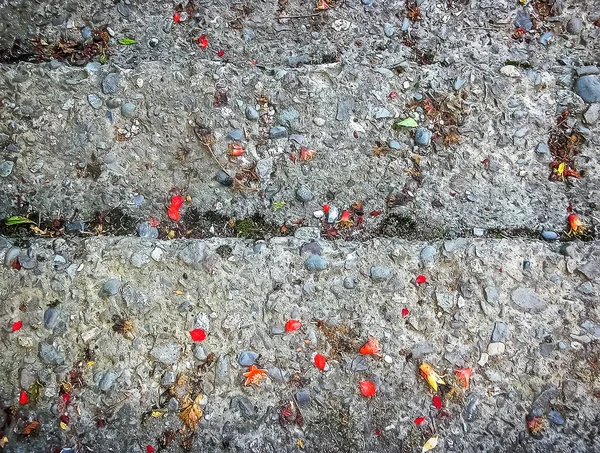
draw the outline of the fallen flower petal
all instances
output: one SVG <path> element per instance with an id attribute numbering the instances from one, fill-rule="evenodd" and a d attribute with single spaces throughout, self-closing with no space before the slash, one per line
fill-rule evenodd
<path id="1" fill-rule="evenodd" d="M 183 197 L 176 195 L 171 198 L 171 207 L 178 209 L 179 208 L 183 205 L 183 201 L 184 201 Z"/>
<path id="2" fill-rule="evenodd" d="M 180 219 L 180 214 L 178 209 L 171 207 L 168 210 L 168 217 L 175 221 L 179 221 Z"/>
<path id="3" fill-rule="evenodd" d="M 285 327 L 285 331 L 289 333 L 299 329 L 302 325 L 300 321 L 293 319 L 286 321 Z"/>
<path id="4" fill-rule="evenodd" d="M 175 14 L 174 12 L 173 18 L 173 22 L 178 23 L 180 22 L 181 16 L 177 11 Z"/>
<path id="5" fill-rule="evenodd" d="M 316 9 L 319 10 L 324 11 L 322 10 L 327 10 L 329 7 L 326 1 L 327 0 L 318 0 L 316 5 Z"/>
<path id="6" fill-rule="evenodd" d="M 419 367 L 419 372 L 422 377 L 427 380 L 427 381 L 434 391 L 438 391 L 438 384 L 446 384 L 437 373 L 433 369 L 428 363 L 424 363 Z"/>
<path id="7" fill-rule="evenodd" d="M 433 436 L 435 437 L 431 437 L 423 446 L 422 449 L 422 453 L 424 453 L 433 449 L 437 445 L 438 441 L 438 436 Z"/>
<path id="8" fill-rule="evenodd" d="M 25 390 L 21 390 L 19 398 L 19 404 L 24 405 L 28 403 L 28 396 Z"/>
<path id="9" fill-rule="evenodd" d="M 13 332 L 17 331 L 21 329 L 23 324 L 22 321 L 17 321 L 12 324 L 12 332 Z"/>
<path id="10" fill-rule="evenodd" d="M 402 317 L 404 317 L 408 316 L 409 312 L 409 311 L 405 306 L 401 311 Z"/>
<path id="11" fill-rule="evenodd" d="M 349 227 L 353 225 L 353 222 L 350 217 L 350 213 L 348 210 L 344 210 L 339 221 L 338 222 L 339 225 L 343 227 Z"/>
<path id="12" fill-rule="evenodd" d="M 223 50 L 219 50 L 217 54 L 218 57 L 223 57 L 225 53 L 225 51 Z"/>
<path id="13" fill-rule="evenodd" d="M 146 453 L 154 453 L 155 451 L 155 450 L 151 445 L 147 445 L 146 448 Z"/>
<path id="14" fill-rule="evenodd" d="M 245 386 L 247 386 L 251 384 L 258 385 L 262 380 L 266 378 L 267 373 L 267 369 L 260 369 L 253 365 L 251 365 L 248 372 L 244 373 L 243 376 L 246 377 Z"/>
<path id="15" fill-rule="evenodd" d="M 376 355 L 380 350 L 379 342 L 376 338 L 369 337 L 366 343 L 359 350 L 360 354 L 367 355 Z"/>
<path id="16" fill-rule="evenodd" d="M 245 150 L 243 146 L 244 145 L 232 143 L 230 144 L 229 145 L 229 155 L 234 157 L 238 157 L 244 154 Z"/>
<path id="17" fill-rule="evenodd" d="M 423 416 L 422 416 L 415 419 L 414 422 L 416 425 L 420 425 L 425 421 L 427 417 Z"/>
<path id="18" fill-rule="evenodd" d="M 423 284 L 427 281 L 426 277 L 424 275 L 420 275 L 415 278 L 415 283 L 418 287 L 418 285 Z"/>
<path id="19" fill-rule="evenodd" d="M 197 328 L 189 332 L 192 339 L 195 342 L 203 341 L 206 337 L 206 332 L 202 329 Z"/>
<path id="20" fill-rule="evenodd" d="M 322 371 L 325 371 L 327 364 L 326 358 L 322 355 L 317 353 L 314 357 L 314 363 L 317 368 Z"/>
<path id="21" fill-rule="evenodd" d="M 377 210 L 375 210 L 370 213 L 370 214 L 372 217 L 376 217 L 382 214 L 381 213 L 381 212 Z"/>
<path id="22" fill-rule="evenodd" d="M 571 235 L 576 235 L 580 234 L 584 232 L 586 228 L 582 223 L 578 215 L 574 213 L 572 213 L 568 216 L 568 220 L 570 228 L 569 232 L 566 234 Z"/>
<path id="23" fill-rule="evenodd" d="M 467 389 L 469 388 L 470 379 L 472 375 L 472 370 L 469 368 L 463 368 L 454 370 L 457 382 L 462 386 Z"/>
<path id="24" fill-rule="evenodd" d="M 300 156 L 301 160 L 308 161 L 312 160 L 316 152 L 315 150 L 307 148 L 308 147 L 302 147 L 300 150 Z"/>
<path id="25" fill-rule="evenodd" d="M 398 97 L 398 93 L 394 91 L 390 92 L 389 95 L 390 99 L 392 99 L 392 100 Z"/>
<path id="26" fill-rule="evenodd" d="M 360 381 L 360 388 L 363 395 L 367 397 L 371 397 L 375 395 L 376 391 L 376 389 L 375 385 L 372 381 L 366 380 L 362 381 Z"/>
<path id="27" fill-rule="evenodd" d="M 442 405 L 442 401 L 440 397 L 438 395 L 434 395 L 432 403 L 435 408 L 440 409 L 441 409 Z"/>
<path id="28" fill-rule="evenodd" d="M 205 34 L 203 34 L 198 38 L 196 40 L 201 49 L 205 49 L 208 47 L 209 43 L 208 39 L 207 39 Z"/>
<path id="29" fill-rule="evenodd" d="M 325 204 L 324 203 L 322 211 L 326 214 L 328 213 L 330 209 L 330 205 L 329 204 Z"/>

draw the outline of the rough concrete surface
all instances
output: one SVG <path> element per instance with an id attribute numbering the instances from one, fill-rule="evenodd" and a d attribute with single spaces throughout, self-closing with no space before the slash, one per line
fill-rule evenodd
<path id="1" fill-rule="evenodd" d="M 600 253 L 598 231 L 600 116 L 600 8 L 595 0 L 480 0 L 194 1 L 0 1 L 0 447 L 6 452 L 313 452 L 421 452 L 429 439 L 438 439 L 433 452 L 600 452 L 598 402 L 600 395 Z M 434 389 L 420 375 L 421 364 L 429 364 L 444 382 Z M 455 373 L 461 369 L 473 370 L 468 389 Z M 376 355 L 359 353 L 374 342 L 380 342 Z M 267 372 L 251 383 L 251 365 Z"/>

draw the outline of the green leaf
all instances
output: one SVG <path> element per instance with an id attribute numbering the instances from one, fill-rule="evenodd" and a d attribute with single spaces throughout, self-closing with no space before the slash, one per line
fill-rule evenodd
<path id="1" fill-rule="evenodd" d="M 19 216 L 13 216 L 8 218 L 5 221 L 5 225 L 8 226 L 12 226 L 24 224 L 30 224 L 35 223 L 29 219 L 25 217 Z"/>
<path id="2" fill-rule="evenodd" d="M 413 118 L 409 117 L 395 124 L 396 126 L 407 127 L 418 127 L 418 124 Z"/>
<path id="3" fill-rule="evenodd" d="M 280 201 L 276 202 L 273 202 L 272 206 L 274 211 L 275 212 L 281 209 L 285 206 L 285 201 Z"/>
<path id="4" fill-rule="evenodd" d="M 136 44 L 136 41 L 133 39 L 128 38 L 124 38 L 120 40 L 119 39 L 119 43 L 123 45 L 129 45 Z"/>

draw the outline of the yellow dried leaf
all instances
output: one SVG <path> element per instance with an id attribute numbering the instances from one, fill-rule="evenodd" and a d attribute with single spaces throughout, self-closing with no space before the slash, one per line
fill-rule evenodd
<path id="1" fill-rule="evenodd" d="M 4 447 L 8 442 L 8 438 L 5 436 L 0 439 L 0 448 L 4 448 Z"/>
<path id="2" fill-rule="evenodd" d="M 438 442 L 438 436 L 433 436 L 423 445 L 422 449 L 422 453 L 424 453 L 431 450 L 436 447 L 436 446 Z"/>
<path id="3" fill-rule="evenodd" d="M 182 295 L 185 293 L 181 290 L 174 290 L 173 293 L 177 295 Z"/>
<path id="4" fill-rule="evenodd" d="M 158 418 L 160 417 L 164 414 L 161 411 L 155 410 L 153 411 L 152 411 L 151 415 L 153 416 L 151 417 Z"/>
<path id="5" fill-rule="evenodd" d="M 203 414 L 202 410 L 199 404 L 202 398 L 202 394 L 199 394 L 194 401 L 185 408 L 179 415 L 180 418 L 183 422 L 191 431 L 195 431 L 201 418 Z"/>
<path id="6" fill-rule="evenodd" d="M 61 429 L 66 430 L 68 426 L 67 424 L 61 421 L 60 424 Z"/>
<path id="7" fill-rule="evenodd" d="M 95 361 L 88 361 L 87 364 L 89 367 L 93 366 L 95 363 Z"/>
<path id="8" fill-rule="evenodd" d="M 304 445 L 302 439 L 298 438 L 296 442 L 297 446 L 301 449 L 304 449 Z"/>

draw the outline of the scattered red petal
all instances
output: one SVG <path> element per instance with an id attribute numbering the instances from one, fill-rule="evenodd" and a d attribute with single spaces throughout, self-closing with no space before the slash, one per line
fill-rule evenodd
<path id="1" fill-rule="evenodd" d="M 68 425 L 70 421 L 70 419 L 68 415 L 61 415 L 59 418 L 60 422 L 64 423 L 64 424 Z"/>
<path id="2" fill-rule="evenodd" d="M 415 282 L 415 283 L 417 286 L 425 283 L 427 279 L 424 275 L 420 275 L 416 277 Z"/>
<path id="3" fill-rule="evenodd" d="M 13 332 L 17 331 L 21 329 L 23 324 L 22 321 L 17 321 L 12 324 L 12 332 Z"/>
<path id="4" fill-rule="evenodd" d="M 196 40 L 201 49 L 205 49 L 208 47 L 209 43 L 208 39 L 207 39 L 205 34 L 203 34 L 198 38 Z"/>
<path id="5" fill-rule="evenodd" d="M 394 99 L 398 97 L 398 93 L 394 91 L 391 91 L 389 95 L 390 99 Z"/>
<path id="6" fill-rule="evenodd" d="M 421 425 L 426 419 L 426 417 L 424 416 L 422 416 L 415 419 L 414 422 L 417 425 Z"/>
<path id="7" fill-rule="evenodd" d="M 183 197 L 176 195 L 171 198 L 171 204 L 169 208 L 168 209 L 168 216 L 173 220 L 178 221 L 180 220 L 180 216 L 179 209 L 182 205 L 184 200 L 183 201 Z"/>
<path id="8" fill-rule="evenodd" d="M 70 394 L 66 393 L 63 393 L 61 396 L 61 397 L 65 403 L 68 403 L 70 400 Z"/>
<path id="9" fill-rule="evenodd" d="M 251 61 L 251 64 L 255 66 L 256 66 L 257 63 L 255 61 Z"/>
<path id="10" fill-rule="evenodd" d="M 168 217 L 175 221 L 179 221 L 180 219 L 180 215 L 179 210 L 172 207 L 171 206 L 168 210 Z"/>
<path id="11" fill-rule="evenodd" d="M 372 217 L 376 217 L 380 215 L 381 213 L 380 211 L 376 210 L 375 210 L 370 213 L 370 214 Z"/>
<path id="12" fill-rule="evenodd" d="M 294 163 L 296 162 L 297 158 L 295 154 L 294 153 L 290 153 L 289 156 L 290 160 Z"/>
<path id="13" fill-rule="evenodd" d="M 381 434 L 381 431 L 378 429 L 375 430 L 375 434 L 378 438 Z"/>
<path id="14" fill-rule="evenodd" d="M 155 450 L 151 445 L 147 445 L 146 448 L 146 453 L 154 453 L 155 451 Z"/>
<path id="15" fill-rule="evenodd" d="M 159 225 L 159 221 L 158 219 L 154 217 L 150 217 L 148 220 L 148 224 L 152 227 L 157 227 Z"/>
<path id="16" fill-rule="evenodd" d="M 189 332 L 191 337 L 194 342 L 198 342 L 203 341 L 206 337 L 206 332 L 202 329 L 198 328 L 193 330 Z"/>
<path id="17" fill-rule="evenodd" d="M 181 18 L 180 14 L 177 11 L 173 16 L 173 20 L 175 23 L 179 23 Z"/>
<path id="18" fill-rule="evenodd" d="M 320 354 L 316 354 L 314 358 L 314 361 L 315 365 L 319 370 L 324 371 L 327 364 L 326 358 L 322 355 Z"/>
<path id="19" fill-rule="evenodd" d="M 18 258 L 16 258 L 12 261 L 11 266 L 12 269 L 20 270 L 21 268 L 20 262 L 19 262 Z"/>
<path id="20" fill-rule="evenodd" d="M 348 210 L 344 210 L 341 216 L 340 221 L 341 222 L 349 222 L 350 220 L 350 213 Z"/>
<path id="21" fill-rule="evenodd" d="M 372 381 L 366 380 L 364 381 L 360 381 L 360 388 L 363 395 L 367 397 L 372 397 L 376 394 L 376 389 L 375 385 Z"/>
<path id="22" fill-rule="evenodd" d="M 432 403 L 437 409 L 441 409 L 442 405 L 442 401 L 440 397 L 438 395 L 434 395 Z"/>
<path id="23" fill-rule="evenodd" d="M 183 205 L 183 201 L 184 201 L 183 197 L 176 195 L 171 198 L 171 207 L 178 209 Z"/>
<path id="24" fill-rule="evenodd" d="M 569 206 L 567 208 L 567 212 L 569 213 L 573 212 L 573 208 L 571 204 L 569 204 Z"/>
<path id="25" fill-rule="evenodd" d="M 300 321 L 293 319 L 286 321 L 285 327 L 285 331 L 289 333 L 299 329 L 302 325 Z"/>
<path id="26" fill-rule="evenodd" d="M 323 204 L 323 211 L 326 215 L 328 213 L 330 209 L 330 205 L 329 204 L 325 204 L 324 206 Z"/>
<path id="27" fill-rule="evenodd" d="M 301 160 L 308 161 L 312 160 L 314 156 L 316 153 L 316 151 L 307 147 L 301 147 L 300 152 L 300 156 Z"/>
<path id="28" fill-rule="evenodd" d="M 453 370 L 457 380 L 457 381 L 460 385 L 467 389 L 469 388 L 470 379 L 472 375 L 472 370 L 469 368 L 460 368 L 460 369 Z"/>
<path id="29" fill-rule="evenodd" d="M 486 158 L 480 162 L 485 166 L 489 164 L 490 160 L 489 158 Z"/>
<path id="30" fill-rule="evenodd" d="M 402 313 L 402 317 L 404 317 L 408 316 L 409 312 L 409 310 L 405 307 L 403 307 L 401 313 Z"/>
<path id="31" fill-rule="evenodd" d="M 24 405 L 28 403 L 28 396 L 25 390 L 21 390 L 19 398 L 19 404 Z"/>
<path id="32" fill-rule="evenodd" d="M 218 57 L 223 57 L 225 53 L 225 51 L 223 50 L 219 50 L 217 54 Z"/>
<path id="33" fill-rule="evenodd" d="M 450 196 L 455 197 L 456 195 L 456 193 L 450 192 Z"/>
<path id="34" fill-rule="evenodd" d="M 503 268 L 499 268 L 499 272 L 502 273 L 503 273 Z"/>
<path id="35" fill-rule="evenodd" d="M 373 355 L 377 354 L 380 350 L 379 342 L 376 338 L 369 337 L 366 343 L 359 350 L 360 354 L 367 355 Z"/>

